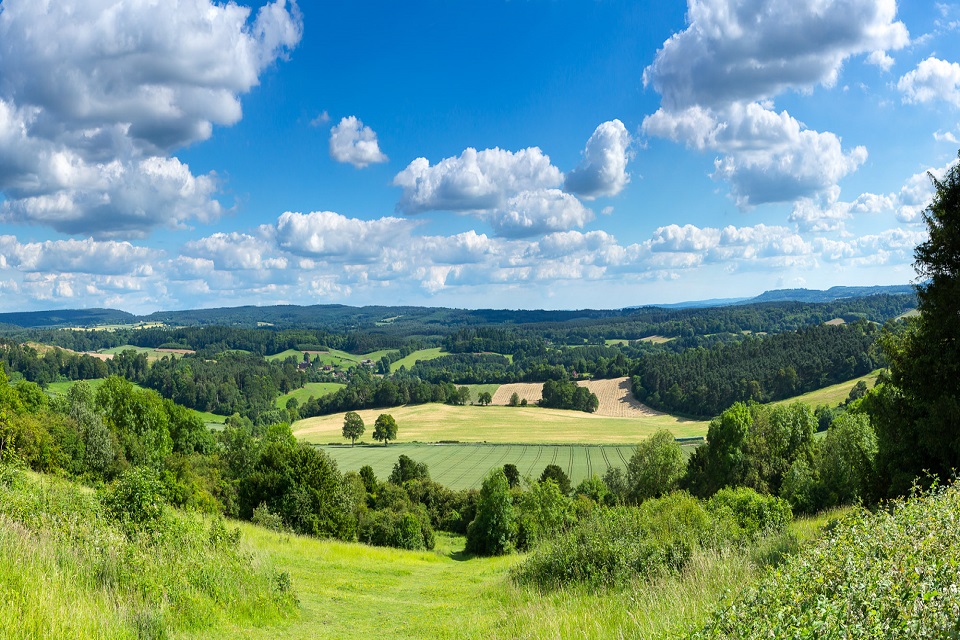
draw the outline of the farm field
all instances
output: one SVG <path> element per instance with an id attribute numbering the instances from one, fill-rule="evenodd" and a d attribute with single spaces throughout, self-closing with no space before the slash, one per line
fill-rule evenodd
<path id="1" fill-rule="evenodd" d="M 340 383 L 316 382 L 306 383 L 303 388 L 281 395 L 276 401 L 276 408 L 285 408 L 287 401 L 291 398 L 295 398 L 301 405 L 305 402 L 312 396 L 317 398 L 327 394 L 335 392 L 347 385 Z"/>
<path id="2" fill-rule="evenodd" d="M 194 351 L 185 349 L 163 349 L 147 348 L 130 345 L 123 345 L 88 353 L 90 356 L 105 358 L 110 358 L 124 351 L 133 350 L 138 354 L 145 353 L 149 361 L 159 360 L 164 357 L 173 355 L 180 356 L 194 353 Z"/>
<path id="3" fill-rule="evenodd" d="M 644 418 L 665 415 L 642 404 L 634 398 L 631 391 L 629 378 L 624 377 L 613 379 L 580 381 L 576 384 L 587 388 L 598 397 L 599 406 L 594 415 L 611 417 Z M 521 400 L 526 399 L 529 404 L 534 404 L 541 399 L 543 383 L 513 383 L 500 385 L 493 397 L 493 405 L 507 405 L 512 394 L 516 392 Z"/>
<path id="4" fill-rule="evenodd" d="M 490 444 L 394 444 L 387 446 L 373 444 L 353 447 L 348 445 L 318 446 L 336 461 L 341 471 L 358 471 L 362 465 L 370 465 L 379 479 L 384 480 L 389 476 L 398 457 L 402 454 L 427 465 L 432 479 L 453 489 L 478 489 L 489 471 L 509 463 L 515 464 L 522 475 L 537 479 L 548 464 L 556 464 L 567 474 L 573 486 L 595 474 L 603 476 L 610 467 L 625 468 L 634 450 L 634 445 L 530 445 Z M 694 446 L 684 446 L 685 453 L 692 453 Z"/>
<path id="5" fill-rule="evenodd" d="M 459 406 L 432 403 L 421 405 L 409 405 L 387 409 L 373 409 L 357 411 L 367 426 L 368 440 L 377 416 L 382 413 L 390 413 L 399 425 L 397 442 L 434 442 L 443 441 L 548 444 L 636 444 L 659 429 L 670 429 L 676 437 L 705 436 L 708 422 L 689 420 L 663 414 L 627 418 L 602 416 L 583 412 L 535 407 L 473 406 Z M 307 442 L 321 444 L 342 441 L 343 413 L 298 420 L 292 427 L 295 436 Z"/>

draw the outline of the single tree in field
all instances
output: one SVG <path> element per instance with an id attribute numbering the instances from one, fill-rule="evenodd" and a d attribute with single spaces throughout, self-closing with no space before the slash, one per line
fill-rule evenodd
<path id="1" fill-rule="evenodd" d="M 355 411 L 350 411 L 345 414 L 342 432 L 343 437 L 351 439 L 351 445 L 353 446 L 357 438 L 361 437 L 365 429 L 364 423 L 361 417 Z"/>
<path id="2" fill-rule="evenodd" d="M 514 407 L 519 406 L 520 402 L 519 396 L 517 392 L 513 392 L 509 400 L 508 405 Z"/>
<path id="3" fill-rule="evenodd" d="M 885 335 L 884 350 L 890 365 L 891 389 L 880 390 L 868 407 L 875 420 L 878 449 L 878 468 L 890 493 L 901 494 L 908 491 L 914 478 L 931 474 L 947 480 L 954 469 L 960 468 L 960 322 L 960 164 L 954 164 L 947 172 L 942 181 L 930 176 L 935 188 L 933 200 L 923 214 L 929 238 L 915 249 L 915 269 L 922 280 L 917 286 L 919 316 L 909 323 L 906 331 L 898 335 Z"/>
<path id="4" fill-rule="evenodd" d="M 483 391 L 478 394 L 477 403 L 482 406 L 488 406 L 492 401 L 492 394 L 486 391 Z"/>
<path id="5" fill-rule="evenodd" d="M 376 420 L 373 436 L 374 440 L 382 441 L 386 447 L 389 440 L 396 440 L 398 426 L 394 418 L 389 414 L 380 414 Z"/>

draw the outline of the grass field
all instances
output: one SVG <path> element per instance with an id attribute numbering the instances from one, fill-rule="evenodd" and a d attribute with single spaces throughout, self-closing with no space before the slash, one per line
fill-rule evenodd
<path id="1" fill-rule="evenodd" d="M 314 356 L 318 356 L 321 363 L 325 365 L 348 367 L 360 364 L 363 360 L 369 359 L 376 363 L 381 357 L 389 352 L 389 350 L 382 350 L 360 355 L 353 354 L 333 349 L 325 351 L 307 351 L 310 355 L 312 360 Z M 303 356 L 303 351 L 292 349 L 287 350 L 276 354 L 265 356 L 267 360 L 276 361 L 282 361 L 292 356 L 300 360 Z"/>
<path id="2" fill-rule="evenodd" d="M 315 382 L 313 383 L 306 383 L 303 388 L 295 390 L 289 393 L 282 395 L 277 399 L 276 404 L 277 408 L 285 408 L 289 398 L 296 398 L 301 405 L 312 396 L 317 398 L 326 394 L 335 392 L 346 385 L 339 383 Z"/>
<path id="3" fill-rule="evenodd" d="M 392 444 L 386 447 L 378 444 L 352 447 L 348 445 L 319 446 L 335 460 L 342 471 L 358 471 L 362 465 L 370 465 L 379 479 L 387 479 L 401 453 L 427 465 L 433 480 L 455 489 L 478 489 L 489 470 L 510 463 L 516 465 L 521 475 L 537 479 L 548 464 L 556 464 L 564 470 L 574 486 L 584 479 L 596 474 L 602 477 L 610 467 L 625 468 L 634 450 L 634 445 L 534 445 L 450 444 Z M 691 453 L 694 446 L 684 446 L 685 453 Z"/>
<path id="4" fill-rule="evenodd" d="M 228 626 L 182 637 L 191 640 L 209 640 L 279 638 L 286 640 L 396 638 L 429 638 L 433 640 L 541 640 L 565 638 L 592 640 L 687 637 L 703 625 L 719 602 L 733 597 L 765 572 L 745 553 L 697 553 L 682 573 L 646 581 L 642 579 L 623 589 L 568 588 L 546 593 L 512 584 L 506 572 L 525 558 L 522 554 L 480 559 L 463 554 L 464 538 L 439 532 L 434 552 L 406 551 L 280 534 L 239 522 L 244 542 L 255 548 L 257 557 L 290 574 L 300 605 L 300 615 L 278 623 L 259 627 Z M 803 541 L 817 535 L 827 518 L 797 520 L 792 528 Z"/>
<path id="5" fill-rule="evenodd" d="M 865 381 L 869 389 L 873 387 L 880 373 L 880 369 L 863 376 L 846 382 L 831 386 L 788 399 L 771 403 L 773 405 L 789 404 L 799 401 L 813 408 L 820 405 L 836 406 L 847 399 L 852 388 L 861 380 Z"/>
<path id="6" fill-rule="evenodd" d="M 671 430 L 676 437 L 705 436 L 708 423 L 704 421 L 687 420 L 664 414 L 633 418 L 606 417 L 582 412 L 534 407 L 474 406 L 459 406 L 431 403 L 383 409 L 358 411 L 370 431 L 379 413 L 390 413 L 398 423 L 398 442 L 423 442 L 454 441 L 469 442 L 550 444 L 636 444 L 662 427 Z M 298 420 L 293 426 L 294 435 L 308 442 L 323 444 L 341 441 L 343 413 Z"/>
<path id="7" fill-rule="evenodd" d="M 449 354 L 438 347 L 434 348 L 418 350 L 403 358 L 391 364 L 391 372 L 398 370 L 402 365 L 409 369 L 420 360 L 431 360 Z"/>

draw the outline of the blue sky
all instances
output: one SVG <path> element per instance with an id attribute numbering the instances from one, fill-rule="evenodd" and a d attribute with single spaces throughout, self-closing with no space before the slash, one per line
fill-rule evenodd
<path id="1" fill-rule="evenodd" d="M 254 304 L 396 304 L 521 308 L 604 308 L 719 297 L 745 297 L 773 288 L 908 283 L 914 278 L 912 248 L 926 236 L 921 214 L 932 193 L 926 171 L 941 172 L 957 159 L 960 132 L 960 3 L 847 0 L 699 0 L 682 3 L 594 0 L 220 3 L 182 0 L 176 6 L 145 0 L 0 0 L 0 311 L 106 306 L 132 311 Z"/>

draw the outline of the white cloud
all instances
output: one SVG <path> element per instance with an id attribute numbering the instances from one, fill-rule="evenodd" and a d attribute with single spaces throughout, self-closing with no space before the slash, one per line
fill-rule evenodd
<path id="1" fill-rule="evenodd" d="M 879 67 L 882 71 L 886 72 L 890 70 L 895 62 L 895 60 L 885 52 L 881 50 L 875 50 L 869 54 L 866 60 L 867 63 Z"/>
<path id="2" fill-rule="evenodd" d="M 287 212 L 279 217 L 275 229 L 277 243 L 279 247 L 296 255 L 335 260 L 366 262 L 378 256 L 385 247 L 393 246 L 409 234 L 413 227 L 412 223 L 404 219 L 388 217 L 369 221 L 349 218 L 334 212 L 325 211 L 306 214 Z"/>
<path id="3" fill-rule="evenodd" d="M 695 106 L 676 112 L 661 109 L 645 119 L 642 126 L 645 133 L 685 143 L 696 150 L 714 150 L 727 155 L 716 160 L 714 178 L 726 180 L 731 186 L 731 193 L 741 208 L 771 202 L 792 201 L 802 197 L 811 197 L 832 187 L 846 175 L 854 171 L 866 160 L 867 150 L 861 146 L 845 151 L 838 136 L 830 132 L 821 133 L 806 128 L 786 111 L 777 113 L 757 103 L 733 103 L 720 110 Z"/>
<path id="4" fill-rule="evenodd" d="M 809 129 L 784 110 L 777 114 L 770 99 L 788 90 L 810 91 L 818 85 L 834 87 L 845 59 L 869 51 L 874 62 L 886 64 L 885 50 L 903 48 L 909 41 L 907 30 L 896 18 L 895 0 L 826 0 L 816 3 L 797 3 L 790 0 L 688 0 L 688 28 L 668 39 L 644 73 L 644 83 L 661 94 L 661 109 L 644 119 L 642 130 L 647 135 L 667 138 L 701 151 L 716 151 L 725 155 L 716 160 L 714 178 L 728 181 L 734 198 L 741 207 L 815 197 L 835 186 L 840 179 L 857 169 L 867 158 L 866 148 L 859 146 L 844 151 L 836 134 Z"/>
<path id="5" fill-rule="evenodd" d="M 938 131 L 933 134 L 934 139 L 939 142 L 947 142 L 951 144 L 960 144 L 960 141 L 954 133 L 950 131 L 945 131 Z"/>
<path id="6" fill-rule="evenodd" d="M 774 96 L 788 89 L 809 90 L 818 84 L 830 87 L 836 83 L 843 61 L 852 55 L 901 48 L 909 43 L 907 28 L 896 19 L 896 0 L 823 0 L 819 2 L 796 2 L 792 0 L 688 0 L 688 28 L 667 40 L 643 75 L 644 84 L 652 86 L 662 97 L 665 109 L 675 110 L 697 105 L 718 107 L 732 102 L 757 100 Z"/>
<path id="7" fill-rule="evenodd" d="M 904 94 L 904 101 L 910 103 L 924 103 L 939 100 L 949 103 L 960 108 L 960 64 L 948 62 L 934 57 L 930 57 L 920 62 L 916 69 L 910 71 L 900 78 L 897 84 L 898 89 Z"/>
<path id="8" fill-rule="evenodd" d="M 329 147 L 331 157 L 338 162 L 351 164 L 356 168 L 363 168 L 371 164 L 387 162 L 389 158 L 380 150 L 376 133 L 368 126 L 364 126 L 362 122 L 353 115 L 342 119 L 339 124 L 331 128 Z"/>
<path id="9" fill-rule="evenodd" d="M 600 124 L 586 143 L 581 163 L 567 175 L 564 184 L 564 190 L 588 199 L 592 199 L 601 196 L 612 196 L 621 192 L 629 181 L 629 175 L 625 169 L 630 156 L 629 148 L 631 143 L 630 135 L 621 121 L 615 119 Z"/>
<path id="10" fill-rule="evenodd" d="M 584 206 L 573 196 L 556 189 L 544 189 L 533 191 L 524 191 L 510 198 L 503 208 L 493 211 L 487 218 L 498 235 L 509 237 L 530 237 L 556 231 L 562 231 L 581 227 L 593 219 L 593 212 Z"/>
<path id="11" fill-rule="evenodd" d="M 444 210 L 460 212 L 481 212 L 494 210 L 506 204 L 507 200 L 525 191 L 556 188 L 562 184 L 563 175 L 537 146 L 514 152 L 497 148 L 480 151 L 469 147 L 458 157 L 446 158 L 432 166 L 426 158 L 417 158 L 393 178 L 393 184 L 403 190 L 397 209 L 410 215 L 433 210 Z"/>
<path id="12" fill-rule="evenodd" d="M 0 78 L 0 188 L 5 198 L 3 217 L 9 221 L 49 225 L 63 232 L 99 236 L 142 235 L 157 225 L 179 226 L 189 219 L 207 221 L 221 214 L 213 175 L 193 176 L 186 165 L 168 155 L 176 149 L 209 138 L 215 125 L 232 125 L 242 117 L 239 97 L 258 83 L 260 73 L 299 42 L 303 26 L 297 4 L 279 0 L 263 6 L 251 22 L 249 8 L 200 0 L 182 0 L 175 9 L 151 0 L 65 0 L 58 2 L 4 0 L 0 17 Z"/>

